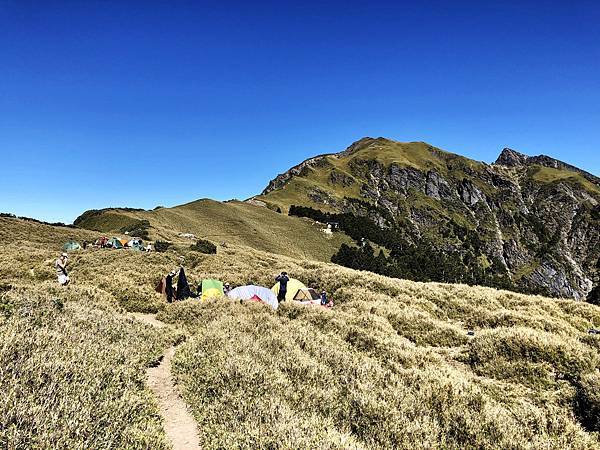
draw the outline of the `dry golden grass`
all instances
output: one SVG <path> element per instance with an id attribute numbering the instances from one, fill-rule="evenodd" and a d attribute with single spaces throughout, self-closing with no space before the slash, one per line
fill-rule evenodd
<path id="1" fill-rule="evenodd" d="M 209 448 L 599 448 L 600 336 L 587 334 L 588 328 L 600 326 L 600 308 L 588 304 L 467 286 L 403 281 L 323 263 L 287 258 L 236 245 L 218 249 L 218 255 L 202 255 L 180 246 L 162 255 L 116 250 L 74 252 L 70 267 L 73 284 L 64 290 L 55 285 L 52 263 L 67 232 L 38 226 L 37 233 L 58 233 L 37 243 L 33 234 L 12 245 L 0 239 L 0 343 L 0 389 L 7 394 L 0 415 L 0 445 L 17 447 L 160 448 L 165 445 L 154 401 L 142 383 L 143 371 L 169 343 L 186 334 L 190 337 L 178 349 L 173 364 L 175 374 L 198 423 L 203 446 Z M 180 255 L 185 256 L 185 266 L 191 283 L 210 276 L 235 284 L 255 283 L 270 286 L 276 273 L 284 269 L 309 285 L 327 289 L 337 305 L 331 310 L 284 303 L 277 312 L 260 305 L 223 301 L 186 301 L 168 306 L 153 290 L 155 280 L 178 264 Z M 124 310 L 153 311 L 175 331 L 157 332 L 123 317 Z M 15 221 L 1 224 L 18 232 L 22 224 Z M 111 425 L 110 434 L 100 431 Z"/>

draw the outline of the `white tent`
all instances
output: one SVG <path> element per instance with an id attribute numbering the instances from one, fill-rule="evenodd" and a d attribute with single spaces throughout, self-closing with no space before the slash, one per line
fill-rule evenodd
<path id="1" fill-rule="evenodd" d="M 268 305 L 275 309 L 278 309 L 278 302 L 275 293 L 271 290 L 264 287 L 252 285 L 246 285 L 231 290 L 227 295 L 229 298 L 239 300 L 248 300 L 259 301 Z"/>

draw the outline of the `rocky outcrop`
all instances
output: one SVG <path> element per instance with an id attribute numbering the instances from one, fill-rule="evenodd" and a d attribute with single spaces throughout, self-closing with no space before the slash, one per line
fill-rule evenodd
<path id="1" fill-rule="evenodd" d="M 426 177 L 425 194 L 429 196 L 438 200 L 451 197 L 452 193 L 452 188 L 448 183 L 438 172 L 434 171 L 429 171 Z"/>
<path id="2" fill-rule="evenodd" d="M 600 184 L 600 178 L 593 175 L 577 167 L 545 155 L 533 156 L 528 156 L 512 149 L 504 148 L 494 164 L 511 167 L 519 167 L 537 165 L 561 170 L 565 170 L 577 173 L 581 175 L 593 183 Z"/>
<path id="3" fill-rule="evenodd" d="M 356 183 L 356 180 L 351 176 L 339 171 L 335 169 L 331 171 L 329 178 L 329 182 L 334 185 L 340 185 L 344 187 L 348 187 Z"/>

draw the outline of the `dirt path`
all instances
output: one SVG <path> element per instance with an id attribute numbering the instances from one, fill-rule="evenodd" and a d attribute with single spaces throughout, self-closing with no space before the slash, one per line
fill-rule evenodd
<path id="1" fill-rule="evenodd" d="M 154 393 L 158 401 L 160 412 L 163 419 L 165 432 L 171 443 L 174 450 L 192 450 L 200 448 L 196 422 L 179 394 L 171 373 L 172 359 L 175 353 L 175 347 L 170 347 L 165 353 L 159 365 L 147 370 L 147 385 Z M 151 314 L 131 313 L 133 317 L 147 324 L 158 327 L 165 327 L 166 324 L 158 320 Z"/>
<path id="2" fill-rule="evenodd" d="M 149 325 L 154 326 L 160 328 L 164 327 L 167 325 L 165 323 L 157 319 L 155 314 L 133 313 L 129 313 L 129 317 L 130 316 L 136 319 Z"/>

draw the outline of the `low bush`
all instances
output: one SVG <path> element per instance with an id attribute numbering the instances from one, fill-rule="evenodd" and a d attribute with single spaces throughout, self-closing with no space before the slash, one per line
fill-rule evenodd
<path id="1" fill-rule="evenodd" d="M 173 244 L 170 242 L 157 240 L 154 244 L 154 247 L 155 251 L 160 252 L 166 252 Z"/>
<path id="2" fill-rule="evenodd" d="M 149 238 L 149 234 L 148 230 L 150 227 L 150 222 L 147 220 L 138 220 L 134 222 L 121 228 L 120 231 L 129 235 L 132 237 L 137 237 L 148 240 Z"/>
<path id="3" fill-rule="evenodd" d="M 200 239 L 195 243 L 190 246 L 190 250 L 196 251 L 207 254 L 216 254 L 217 252 L 217 246 L 211 242 L 207 240 Z"/>
<path id="4" fill-rule="evenodd" d="M 539 373 L 540 370 L 557 379 L 563 379 L 576 384 L 582 375 L 596 368 L 599 362 L 599 355 L 591 348 L 574 339 L 532 329 L 515 327 L 516 328 L 500 328 L 483 332 L 474 338 L 469 345 L 470 362 L 476 372 L 499 378 L 507 377 L 506 367 L 516 362 L 522 366 L 515 373 L 523 375 L 528 373 L 522 369 L 526 365 L 535 365 L 536 369 L 534 373 Z"/>
<path id="5" fill-rule="evenodd" d="M 600 432 L 600 374 L 596 373 L 589 373 L 583 376 L 578 386 L 577 395 L 575 405 L 575 411 L 583 426 L 588 430 L 594 432 Z"/>

